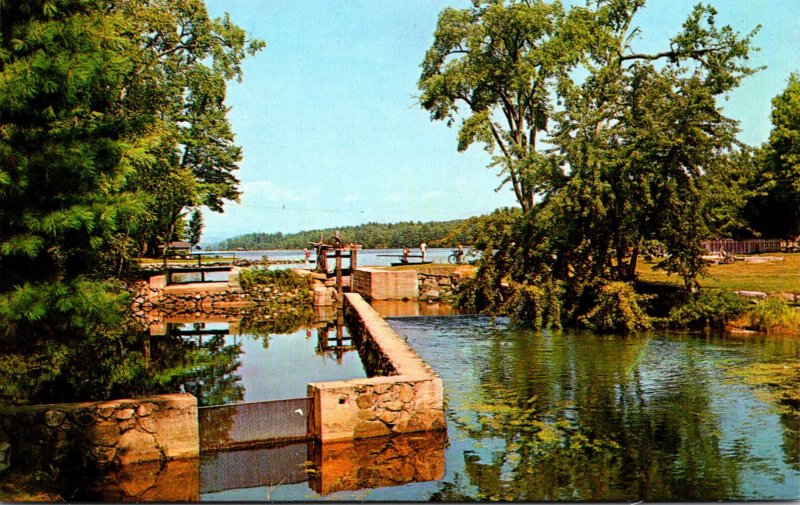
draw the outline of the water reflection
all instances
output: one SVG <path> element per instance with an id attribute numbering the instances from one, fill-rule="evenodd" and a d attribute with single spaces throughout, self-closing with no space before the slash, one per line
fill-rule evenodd
<path id="1" fill-rule="evenodd" d="M 444 316 L 456 314 L 459 312 L 449 304 L 440 302 L 424 302 L 412 301 L 390 300 L 371 300 L 370 305 L 383 317 L 404 317 L 427 316 Z"/>
<path id="2" fill-rule="evenodd" d="M 322 496 L 342 491 L 353 491 L 391 486 L 399 486 L 411 483 L 439 480 L 444 476 L 445 464 L 444 454 L 447 436 L 444 430 L 424 433 L 418 433 L 313 445 L 313 470 L 310 474 L 309 487 Z"/>
<path id="3" fill-rule="evenodd" d="M 200 501 L 200 458 L 193 458 L 163 462 L 157 461 L 125 466 L 105 474 L 98 480 L 88 485 L 86 489 L 77 493 L 75 499 L 83 501 L 126 502 L 152 501 L 159 502 L 175 502 Z"/>
<path id="4" fill-rule="evenodd" d="M 542 333 L 508 330 L 503 322 L 482 318 L 393 319 L 392 325 L 443 377 L 448 399 L 452 446 L 448 453 L 449 475 L 431 498 L 452 501 L 475 500 L 691 500 L 797 498 L 800 493 L 800 475 L 790 461 L 797 461 L 785 439 L 797 436 L 796 428 L 768 408 L 746 384 L 736 380 L 731 371 L 763 360 L 779 361 L 797 357 L 798 341 L 743 341 L 686 335 L 655 335 L 623 338 L 577 333 Z"/>
<path id="5" fill-rule="evenodd" d="M 370 490 L 438 480 L 444 476 L 447 435 L 442 431 L 436 431 L 324 444 L 302 443 L 248 450 L 204 453 L 201 458 L 200 473 L 200 499 L 204 501 L 303 500 L 325 497 L 344 500 L 363 499 Z"/>

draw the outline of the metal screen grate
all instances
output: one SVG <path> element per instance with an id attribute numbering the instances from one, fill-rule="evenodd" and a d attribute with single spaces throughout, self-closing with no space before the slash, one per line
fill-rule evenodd
<path id="1" fill-rule="evenodd" d="M 309 431 L 309 417 L 312 407 L 312 398 L 292 399 L 219 406 L 203 407 L 198 409 L 201 451 L 240 447 L 266 442 L 275 442 L 307 439 Z"/>

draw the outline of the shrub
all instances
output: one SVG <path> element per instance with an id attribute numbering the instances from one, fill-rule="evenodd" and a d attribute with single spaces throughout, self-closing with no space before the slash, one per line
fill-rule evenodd
<path id="1" fill-rule="evenodd" d="M 747 301 L 735 293 L 728 291 L 709 291 L 703 290 L 691 297 L 688 302 L 671 310 L 669 316 L 669 325 L 674 328 L 703 328 L 707 326 L 716 329 L 722 329 L 730 322 L 742 315 L 745 311 L 748 305 Z"/>
<path id="2" fill-rule="evenodd" d="M 256 286 L 270 286 L 285 291 L 309 287 L 309 283 L 308 279 L 291 270 L 286 269 L 280 270 L 256 269 L 243 269 L 240 273 L 240 284 L 245 291 L 249 291 Z"/>
<path id="3" fill-rule="evenodd" d="M 601 287 L 597 296 L 595 306 L 586 314 L 578 318 L 579 325 L 592 330 L 604 332 L 623 332 L 627 333 L 646 330 L 652 327 L 651 320 L 639 305 L 639 296 L 630 284 L 623 282 L 611 282 Z"/>
<path id="4" fill-rule="evenodd" d="M 772 296 L 766 299 L 753 306 L 747 310 L 739 322 L 744 322 L 746 326 L 753 329 L 770 333 L 797 333 L 800 329 L 800 312 L 796 309 L 790 306 L 786 301 L 781 298 Z"/>
<path id="5" fill-rule="evenodd" d="M 541 286 L 523 284 L 516 285 L 513 293 L 505 305 L 505 311 L 514 323 L 528 325 L 534 328 L 561 328 L 561 304 L 559 296 L 559 290 L 551 284 L 545 284 Z"/>

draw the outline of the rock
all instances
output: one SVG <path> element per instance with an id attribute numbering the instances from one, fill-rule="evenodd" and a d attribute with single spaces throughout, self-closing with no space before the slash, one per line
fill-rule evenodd
<path id="1" fill-rule="evenodd" d="M 80 425 L 84 427 L 94 423 L 95 419 L 91 412 L 84 410 L 75 413 L 74 416 L 75 421 Z"/>
<path id="2" fill-rule="evenodd" d="M 144 417 L 149 416 L 152 412 L 156 410 L 157 408 L 156 404 L 149 402 L 141 403 L 137 409 L 137 415 L 140 417 Z"/>
<path id="3" fill-rule="evenodd" d="M 104 422 L 96 425 L 91 432 L 91 442 L 95 445 L 109 447 L 116 445 L 120 438 L 120 431 L 118 425 L 114 422 Z"/>
<path id="4" fill-rule="evenodd" d="M 116 412 L 115 417 L 118 420 L 124 420 L 132 418 L 134 414 L 135 410 L 132 408 L 124 408 L 126 409 L 121 409 Z"/>
<path id="5" fill-rule="evenodd" d="M 766 299 L 767 298 L 767 294 L 763 292 L 753 291 L 736 291 L 736 293 L 742 296 L 750 298 Z"/>
<path id="6" fill-rule="evenodd" d="M 153 435 L 137 430 L 129 430 L 119 438 L 117 457 L 122 465 L 143 461 L 156 460 L 162 459 L 162 455 L 157 446 Z"/>
<path id="7" fill-rule="evenodd" d="M 377 414 L 373 411 L 368 409 L 364 409 L 359 411 L 358 418 L 362 420 L 369 421 L 373 421 L 377 419 Z"/>
<path id="8" fill-rule="evenodd" d="M 92 452 L 97 462 L 102 465 L 112 463 L 114 459 L 117 450 L 113 447 L 103 447 L 99 446 L 93 448 Z"/>
<path id="9" fill-rule="evenodd" d="M 386 410 L 394 412 L 398 412 L 403 409 L 403 404 L 402 402 L 397 400 L 393 400 L 393 401 L 388 402 L 383 405 Z"/>
<path id="10" fill-rule="evenodd" d="M 120 421 L 118 425 L 120 432 L 123 433 L 127 431 L 136 427 L 137 423 L 136 419 L 132 417 L 132 418 Z"/>
<path id="11" fill-rule="evenodd" d="M 414 395 L 413 394 L 413 388 L 408 384 L 402 384 L 400 389 L 399 396 L 399 400 L 404 403 L 407 403 L 413 400 Z"/>
<path id="12" fill-rule="evenodd" d="M 357 399 L 356 403 L 360 409 L 364 409 L 368 408 L 373 405 L 374 401 L 373 395 L 366 394 L 368 395 L 360 395 Z"/>
<path id="13" fill-rule="evenodd" d="M 378 419 L 382 422 L 388 425 L 393 426 L 399 417 L 400 413 L 396 411 L 385 410 L 378 415 Z"/>
<path id="14" fill-rule="evenodd" d="M 429 300 L 439 299 L 441 295 L 440 296 L 440 291 L 435 289 L 431 289 L 426 293 L 425 298 Z"/>
<path id="15" fill-rule="evenodd" d="M 54 428 L 60 426 L 64 421 L 66 417 L 66 413 L 56 410 L 49 410 L 45 412 L 44 417 L 45 424 L 49 427 Z"/>
<path id="16" fill-rule="evenodd" d="M 144 431 L 151 434 L 156 432 L 158 428 L 158 424 L 153 417 L 146 417 L 139 420 L 139 427 Z"/>

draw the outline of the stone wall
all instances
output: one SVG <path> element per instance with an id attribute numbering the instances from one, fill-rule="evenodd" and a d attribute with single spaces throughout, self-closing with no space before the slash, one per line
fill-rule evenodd
<path id="1" fill-rule="evenodd" d="M 147 281 L 138 282 L 131 289 L 133 297 L 132 308 L 135 314 L 145 313 L 156 309 L 166 313 L 176 313 L 213 312 L 233 308 L 252 306 L 254 302 L 248 294 L 243 291 L 239 283 L 239 268 L 233 268 L 227 282 L 174 284 L 167 286 L 165 275 L 154 275 Z"/>
<path id="2" fill-rule="evenodd" d="M 353 272 L 352 279 L 352 291 L 370 300 L 399 300 L 403 299 L 416 300 L 419 295 L 419 285 L 417 272 L 413 270 L 388 270 L 376 268 L 361 268 Z"/>
<path id="3" fill-rule="evenodd" d="M 450 267 L 421 267 L 417 270 L 388 270 L 377 268 L 363 268 L 354 272 L 353 277 L 352 291 L 371 301 L 396 300 L 410 300 L 431 301 L 447 299 L 452 291 L 453 287 L 458 285 L 464 277 L 464 271 Z"/>
<path id="4" fill-rule="evenodd" d="M 156 275 L 150 278 L 149 282 L 142 281 L 131 288 L 133 297 L 132 309 L 136 318 L 147 328 L 162 324 L 165 320 L 183 316 L 192 316 L 199 319 L 206 315 L 246 316 L 255 313 L 276 317 L 287 312 L 297 313 L 303 309 L 311 306 L 312 294 L 309 281 L 309 288 L 282 289 L 267 285 L 256 285 L 250 290 L 243 290 L 239 281 L 239 268 L 234 268 L 227 283 L 198 283 L 165 285 L 165 275 Z"/>
<path id="5" fill-rule="evenodd" d="M 345 297 L 345 312 L 352 334 L 357 341 L 363 361 L 373 363 L 368 366 L 372 371 L 391 375 L 342 381 L 310 383 L 308 387 L 308 395 L 313 398 L 314 409 L 313 436 L 322 442 L 383 436 L 391 434 L 445 429 L 442 381 L 435 373 L 378 314 L 359 294 L 347 293 Z"/>
<path id="6" fill-rule="evenodd" d="M 0 430 L 5 433 L 11 445 L 10 463 L 13 469 L 40 469 L 52 464 L 56 467 L 100 468 L 149 461 L 160 461 L 196 457 L 199 453 L 199 441 L 196 398 L 189 394 L 168 394 L 146 397 L 98 402 L 41 405 L 7 408 L 0 411 Z"/>
<path id="7" fill-rule="evenodd" d="M 432 301 L 444 299 L 448 299 L 452 292 L 453 287 L 458 285 L 463 277 L 458 273 L 430 273 L 422 271 L 418 272 L 419 290 L 419 301 Z"/>

